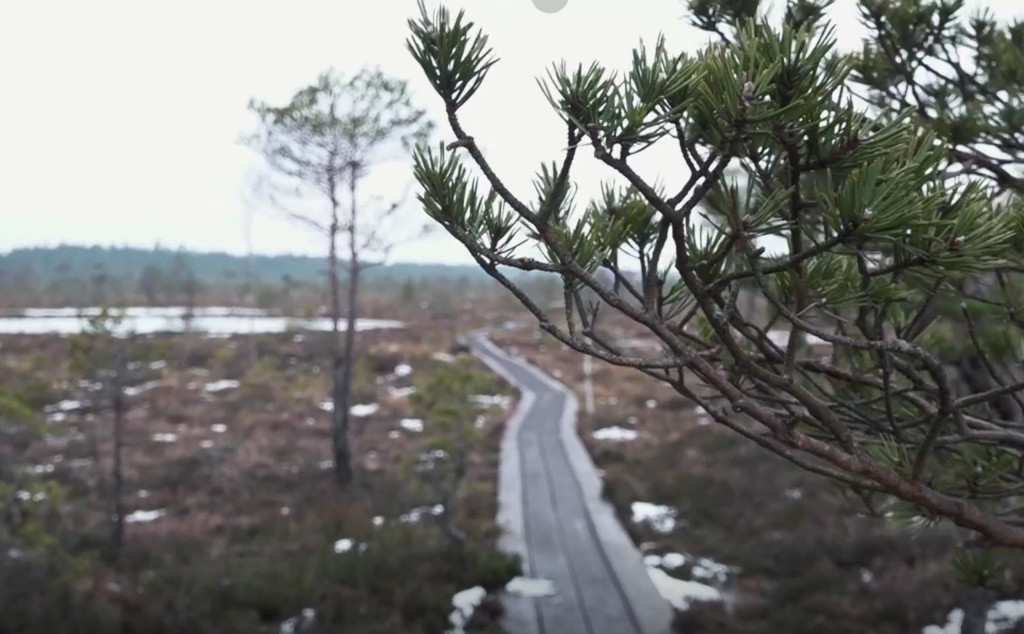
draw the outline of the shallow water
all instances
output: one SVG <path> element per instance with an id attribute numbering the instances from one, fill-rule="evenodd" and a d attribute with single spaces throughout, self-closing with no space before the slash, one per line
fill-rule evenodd
<path id="1" fill-rule="evenodd" d="M 271 316 L 262 310 L 248 308 L 208 307 L 195 309 L 190 326 L 190 330 L 213 336 L 225 336 L 254 333 L 259 334 L 277 333 L 298 329 L 326 331 L 332 327 L 328 318 L 307 319 Z M 0 317 L 0 334 L 77 334 L 87 327 L 87 316 L 98 314 L 99 308 L 63 308 L 59 309 L 26 309 L 17 317 Z M 123 310 L 124 319 L 115 332 L 122 333 L 150 334 L 166 332 L 180 332 L 186 329 L 182 318 L 186 311 L 185 307 L 129 307 Z M 393 320 L 359 319 L 356 326 L 357 331 L 399 328 L 403 327 L 403 323 Z M 344 331 L 345 325 L 343 321 L 339 326 Z"/>

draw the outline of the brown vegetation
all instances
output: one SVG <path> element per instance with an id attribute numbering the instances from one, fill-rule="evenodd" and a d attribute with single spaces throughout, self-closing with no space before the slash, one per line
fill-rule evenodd
<path id="1" fill-rule="evenodd" d="M 245 337 L 196 339 L 192 344 L 188 371 L 177 367 L 183 336 L 161 335 L 139 339 L 132 350 L 138 381 L 129 391 L 124 472 L 127 511 L 161 511 L 165 514 L 150 522 L 128 522 L 125 547 L 115 566 L 99 563 L 108 533 L 109 422 L 107 413 L 52 412 L 40 436 L 27 428 L 12 428 L 7 458 L 29 468 L 16 474 L 20 487 L 40 478 L 53 479 L 61 491 L 32 506 L 54 539 L 44 557 L 15 552 L 0 558 L 0 632 L 278 632 L 281 622 L 312 607 L 319 623 L 348 632 L 438 632 L 446 628 L 452 593 L 477 584 L 496 590 L 517 572 L 517 566 L 495 551 L 497 453 L 505 411 L 489 410 L 481 440 L 469 454 L 469 476 L 453 506 L 454 522 L 468 538 L 464 546 L 452 544 L 427 510 L 437 502 L 415 476 L 416 456 L 433 438 L 429 419 L 422 434 L 403 430 L 398 421 L 412 415 L 408 397 L 395 396 L 395 390 L 410 387 L 436 363 L 434 352 L 452 352 L 454 332 L 427 321 L 404 330 L 361 333 L 353 403 L 380 405 L 374 414 L 354 419 L 355 484 L 344 496 L 331 481 L 329 413 L 320 407 L 330 388 L 324 334 L 295 332 L 257 337 L 258 363 L 249 366 Z M 65 399 L 89 400 L 91 388 L 69 373 L 66 338 L 5 335 L 0 353 L 6 391 L 19 394 L 36 411 Z M 348 551 L 336 554 L 332 547 L 341 539 L 352 540 Z M 394 371 L 401 363 L 413 367 L 406 377 Z"/>

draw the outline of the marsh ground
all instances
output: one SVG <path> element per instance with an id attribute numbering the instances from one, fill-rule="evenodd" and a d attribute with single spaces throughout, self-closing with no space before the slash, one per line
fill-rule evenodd
<path id="1" fill-rule="evenodd" d="M 494 591 L 516 574 L 516 565 L 495 551 L 497 449 L 513 392 L 496 380 L 492 391 L 510 398 L 480 411 L 479 438 L 469 454 L 470 471 L 451 511 L 468 542 L 455 546 L 436 523 L 436 493 L 417 472 L 418 457 L 437 439 L 429 419 L 419 429 L 409 397 L 412 388 L 458 353 L 454 334 L 467 325 L 424 318 L 404 329 L 360 332 L 352 434 L 357 482 L 343 494 L 334 483 L 330 460 L 330 414 L 322 406 L 329 385 L 324 334 L 292 332 L 250 338 L 155 335 L 130 341 L 131 371 L 125 431 L 124 497 L 128 522 L 123 552 L 115 564 L 102 562 L 109 540 L 111 440 L 109 411 L 90 411 L 89 401 L 97 401 L 97 382 L 81 379 L 71 367 L 68 337 L 4 335 L 0 341 L 0 365 L 5 393 L 19 395 L 37 416 L 32 424 L 6 425 L 8 477 L 15 482 L 9 497 L 26 517 L 12 520 L 13 504 L 4 504 L 9 532 L 38 518 L 54 540 L 51 557 L 40 560 L 12 551 L 0 559 L 0 632 L 279 632 L 282 622 L 312 608 L 317 623 L 350 632 L 433 633 L 447 628 L 453 593 L 478 584 Z M 496 616 L 495 609 L 480 609 L 475 619 L 482 629 Z M 60 489 L 40 488 L 40 481 L 56 483 Z"/>

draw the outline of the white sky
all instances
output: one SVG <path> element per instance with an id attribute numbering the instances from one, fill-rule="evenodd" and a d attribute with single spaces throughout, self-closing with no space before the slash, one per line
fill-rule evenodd
<path id="1" fill-rule="evenodd" d="M 416 0 L 381 0 L 359 3 L 336 0 L 181 0 L 173 3 L 103 0 L 0 2 L 0 78 L 4 103 L 0 123 L 0 253 L 15 247 L 61 243 L 151 246 L 158 241 L 165 246 L 242 253 L 245 249 L 243 190 L 260 162 L 236 141 L 253 123 L 245 107 L 251 96 L 282 103 L 329 65 L 349 74 L 368 64 L 410 81 L 415 94 L 439 124 L 439 137 L 451 141 L 440 103 L 405 48 L 406 19 L 416 13 Z M 652 44 L 661 31 L 672 47 L 696 50 L 708 37 L 686 25 L 684 5 L 678 0 L 571 0 L 559 14 L 543 14 L 529 1 L 464 0 L 447 3 L 454 11 L 461 7 L 489 36 L 500 61 L 479 93 L 461 112 L 465 129 L 479 141 L 498 173 L 519 197 L 532 197 L 532 177 L 542 162 L 559 159 L 565 132 L 534 81 L 561 58 L 573 65 L 597 60 L 613 68 L 627 69 L 631 51 L 641 39 Z M 316 237 L 279 219 L 270 209 L 256 211 L 252 236 L 254 250 L 266 253 L 320 253 Z M 438 231 L 429 239 L 398 250 L 394 261 L 470 262 L 460 245 Z M 668 148 L 640 156 L 641 174 L 675 182 L 683 172 L 677 153 Z M 842 48 L 857 46 L 861 33 L 853 0 L 839 0 L 833 15 Z M 411 167 L 396 164 L 374 178 L 374 194 L 393 195 L 411 183 Z M 582 202 L 609 173 L 588 155 L 575 170 Z M 987 4 L 1001 17 L 1024 14 L 1024 2 L 993 0 Z M 408 219 L 425 219 L 410 200 Z"/>

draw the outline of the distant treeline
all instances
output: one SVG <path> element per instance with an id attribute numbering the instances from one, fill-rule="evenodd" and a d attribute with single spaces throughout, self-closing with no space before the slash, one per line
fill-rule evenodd
<path id="1" fill-rule="evenodd" d="M 186 272 L 205 282 L 216 283 L 244 278 L 249 274 L 253 280 L 265 283 L 275 283 L 285 279 L 308 283 L 324 280 L 325 258 L 299 255 L 253 255 L 251 259 L 226 253 L 175 250 L 157 247 L 149 248 L 61 245 L 56 247 L 17 248 L 6 254 L 0 254 L 0 270 L 4 277 L 31 277 L 38 283 L 46 283 L 71 276 L 80 277 L 101 274 L 117 278 L 141 276 L 145 270 Z M 372 267 L 365 272 L 367 280 L 385 278 L 398 281 L 445 278 L 454 279 L 487 280 L 486 274 L 476 265 L 457 265 L 398 263 Z"/>

